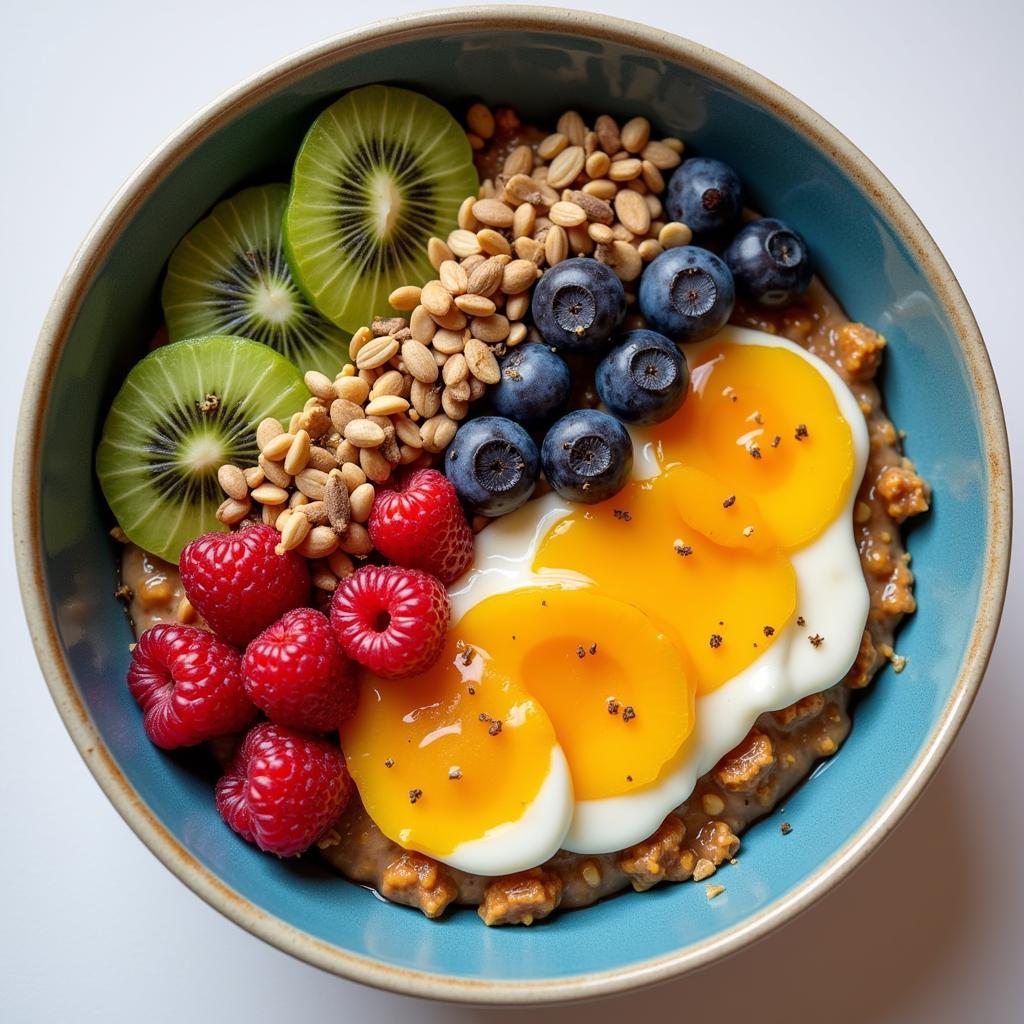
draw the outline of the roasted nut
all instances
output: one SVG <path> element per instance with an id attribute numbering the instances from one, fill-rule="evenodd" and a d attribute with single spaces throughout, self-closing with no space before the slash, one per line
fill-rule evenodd
<path id="1" fill-rule="evenodd" d="M 420 287 L 411 285 L 406 285 L 398 288 L 391 292 L 388 298 L 388 302 L 394 309 L 402 311 L 411 311 L 420 303 Z"/>
<path id="2" fill-rule="evenodd" d="M 352 520 L 358 523 L 365 523 L 369 518 L 375 498 L 375 487 L 370 483 L 364 483 L 355 489 L 349 497 Z"/>
<path id="3" fill-rule="evenodd" d="M 573 182 L 584 168 L 585 160 L 585 154 L 581 145 L 574 145 L 568 147 L 558 154 L 551 163 L 548 168 L 546 184 L 554 189 L 559 189 L 567 186 Z"/>
<path id="4" fill-rule="evenodd" d="M 226 525 L 233 525 L 239 522 L 248 515 L 252 507 L 252 502 L 247 495 L 242 499 L 238 500 L 229 496 L 218 508 L 216 514 L 216 518 Z"/>
<path id="5" fill-rule="evenodd" d="M 224 464 L 218 470 L 217 477 L 222 490 L 228 497 L 237 501 L 242 501 L 248 497 L 248 488 L 245 475 L 240 468 L 231 464 Z"/>
<path id="6" fill-rule="evenodd" d="M 276 419 L 269 417 L 261 421 L 257 428 L 256 435 L 256 439 L 258 447 L 262 451 L 269 442 L 284 431 L 281 423 Z"/>
<path id="7" fill-rule="evenodd" d="M 281 487 L 271 483 L 265 483 L 254 489 L 251 495 L 252 499 L 264 505 L 283 505 L 288 499 L 288 491 Z"/>
<path id="8" fill-rule="evenodd" d="M 423 446 L 427 451 L 435 453 L 443 451 L 454 438 L 457 431 L 457 424 L 444 414 L 439 414 L 428 419 L 421 425 L 420 430 Z M 438 406 L 440 406 L 440 396 L 438 396 Z"/>

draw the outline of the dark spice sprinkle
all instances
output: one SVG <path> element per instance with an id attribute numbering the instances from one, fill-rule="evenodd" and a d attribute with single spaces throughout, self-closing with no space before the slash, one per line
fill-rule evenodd
<path id="1" fill-rule="evenodd" d="M 474 687 L 470 686 L 469 688 L 468 686 L 468 694 L 471 695 L 475 695 L 476 692 Z"/>
<path id="2" fill-rule="evenodd" d="M 735 495 L 731 495 L 723 500 L 723 508 L 729 508 L 733 506 L 736 500 Z"/>
<path id="3" fill-rule="evenodd" d="M 623 721 L 627 723 L 636 717 L 636 713 L 632 706 L 628 705 L 623 710 L 622 717 Z"/>
<path id="4" fill-rule="evenodd" d="M 674 545 L 674 549 L 679 556 L 686 557 L 693 553 L 693 548 L 689 545 L 683 544 L 678 542 Z"/>
<path id="5" fill-rule="evenodd" d="M 628 511 L 621 509 L 614 509 L 613 514 L 615 518 L 625 522 L 631 522 L 632 516 Z"/>
<path id="6" fill-rule="evenodd" d="M 502 730 L 502 720 L 493 720 L 489 726 L 488 733 L 491 736 L 497 736 Z"/>
<path id="7" fill-rule="evenodd" d="M 487 722 L 491 720 L 490 716 L 488 714 L 481 712 L 478 716 L 478 720 L 482 722 Z"/>
<path id="8" fill-rule="evenodd" d="M 122 584 L 115 590 L 114 595 L 115 599 L 123 601 L 130 601 L 133 596 L 133 591 L 127 584 Z"/>
<path id="9" fill-rule="evenodd" d="M 384 765 L 387 769 L 393 767 L 395 762 L 392 758 L 388 758 L 384 761 Z"/>
<path id="10" fill-rule="evenodd" d="M 807 425 L 802 423 L 797 425 L 794 435 L 796 440 L 801 441 L 809 436 Z"/>
<path id="11" fill-rule="evenodd" d="M 798 616 L 796 622 L 798 626 L 802 627 L 806 625 L 805 620 L 803 616 Z"/>
<path id="12" fill-rule="evenodd" d="M 771 442 L 771 448 L 777 448 L 781 441 L 781 435 L 775 435 Z"/>
<path id="13" fill-rule="evenodd" d="M 713 649 L 717 649 L 721 646 L 723 639 L 721 635 L 716 633 L 712 633 L 709 640 L 710 647 Z"/>
<path id="14" fill-rule="evenodd" d="M 546 607 L 547 605 L 547 601 L 544 599 L 541 600 L 541 605 L 542 607 Z"/>
<path id="15" fill-rule="evenodd" d="M 813 647 L 818 648 L 823 644 L 824 638 L 821 634 L 814 634 L 808 638 Z"/>
<path id="16" fill-rule="evenodd" d="M 756 445 L 751 445 L 748 450 L 749 450 L 751 456 L 755 459 L 761 459 L 762 455 L 760 447 Z"/>
<path id="17" fill-rule="evenodd" d="M 461 661 L 464 666 L 469 666 L 472 662 L 475 655 L 475 648 L 471 647 L 467 647 L 461 655 Z"/>
<path id="18" fill-rule="evenodd" d="M 620 703 L 614 700 L 609 700 L 607 707 L 608 713 L 611 715 L 618 715 L 620 708 Z"/>
<path id="19" fill-rule="evenodd" d="M 770 637 L 774 635 L 775 631 L 774 627 L 770 625 L 763 626 L 763 632 L 765 637 Z"/>
<path id="20" fill-rule="evenodd" d="M 576 652 L 578 658 L 583 659 L 586 653 L 584 647 L 581 645 L 577 647 Z"/>
<path id="21" fill-rule="evenodd" d="M 589 652 L 592 656 L 597 654 L 598 646 L 596 642 L 589 647 Z"/>
<path id="22" fill-rule="evenodd" d="M 628 782 L 632 782 L 633 781 L 633 777 L 631 775 L 627 775 L 626 777 L 626 781 Z"/>
<path id="23" fill-rule="evenodd" d="M 410 790 L 409 791 L 409 799 L 411 804 L 415 804 L 418 800 L 424 794 L 420 788 L 415 788 Z"/>
<path id="24" fill-rule="evenodd" d="M 791 833 L 793 829 L 791 824 L 787 822 L 783 822 L 780 826 L 780 831 L 783 835 L 787 835 Z"/>
<path id="25" fill-rule="evenodd" d="M 461 769 L 456 766 L 454 766 L 449 769 L 448 776 L 449 780 L 458 780 L 462 778 L 462 774 Z"/>

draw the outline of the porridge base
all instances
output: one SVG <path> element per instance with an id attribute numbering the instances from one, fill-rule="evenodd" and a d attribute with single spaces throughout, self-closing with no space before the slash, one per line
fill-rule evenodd
<path id="1" fill-rule="evenodd" d="M 486 925 L 529 924 L 559 909 L 583 908 L 628 887 L 641 892 L 665 881 L 706 880 L 739 852 L 741 832 L 768 813 L 808 775 L 816 762 L 835 753 L 850 731 L 849 705 L 852 691 L 866 687 L 887 659 L 900 672 L 904 662 L 893 650 L 894 633 L 903 616 L 914 611 L 913 580 L 899 525 L 928 508 L 929 490 L 901 449 L 900 436 L 884 410 L 875 378 L 886 343 L 873 329 L 851 322 L 817 279 L 801 300 L 778 312 L 737 306 L 732 323 L 787 337 L 832 365 L 851 389 L 867 421 L 870 443 L 868 463 L 855 505 L 853 527 L 870 596 L 869 619 L 856 661 L 842 681 L 787 708 L 761 715 L 743 741 L 700 780 L 691 796 L 667 817 L 653 836 L 627 849 L 603 855 L 580 855 L 561 851 L 540 867 L 499 878 L 466 874 L 391 842 L 370 820 L 357 798 L 318 844 L 321 857 L 349 879 L 372 887 L 387 899 L 438 918 L 451 904 L 475 906 Z M 123 554 L 120 597 L 124 599 L 137 635 L 156 622 L 180 620 L 183 594 L 176 568 L 127 544 Z"/>

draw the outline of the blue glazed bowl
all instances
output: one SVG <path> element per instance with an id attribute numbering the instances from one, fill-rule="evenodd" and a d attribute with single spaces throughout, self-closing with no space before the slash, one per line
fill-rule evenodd
<path id="1" fill-rule="evenodd" d="M 289 953 L 346 977 L 404 993 L 465 1001 L 520 1003 L 589 997 L 672 977 L 733 951 L 803 910 L 853 869 L 901 818 L 935 770 L 966 714 L 981 678 L 997 628 L 1009 560 L 1010 488 L 1005 428 L 990 364 L 967 302 L 935 245 L 900 196 L 862 154 L 812 111 L 759 76 L 706 48 L 641 26 L 576 12 L 516 7 L 459 10 L 399 19 L 335 39 L 275 65 L 207 108 L 166 143 L 115 197 L 76 255 L 44 326 L 25 391 L 20 435 L 38 437 L 16 467 L 16 538 L 23 599 L 41 664 L 60 712 L 92 772 L 120 812 L 152 851 L 193 890 L 236 922 Z M 282 177 L 311 118 L 340 93 L 383 76 L 451 102 L 475 96 L 543 117 L 569 107 L 629 116 L 644 112 L 663 130 L 733 164 L 750 187 L 752 205 L 794 223 L 808 239 L 822 275 L 853 317 L 873 325 L 889 338 L 883 385 L 891 413 L 909 433 L 909 452 L 934 488 L 934 509 L 910 535 L 920 606 L 903 631 L 899 648 L 910 660 L 901 677 L 884 671 L 857 711 L 852 736 L 840 752 L 787 802 L 787 816 L 800 822 L 799 832 L 784 840 L 775 827 L 755 827 L 744 837 L 744 869 L 729 874 L 727 893 L 708 903 L 702 887 L 681 885 L 618 898 L 530 929 L 485 929 L 470 910 L 433 924 L 414 911 L 389 905 L 315 864 L 281 862 L 236 839 L 218 819 L 207 783 L 147 742 L 124 684 L 130 633 L 112 592 L 116 554 L 105 533 L 109 518 L 90 467 L 105 407 L 155 325 L 162 268 L 177 240 L 218 198 L 255 176 Z"/>

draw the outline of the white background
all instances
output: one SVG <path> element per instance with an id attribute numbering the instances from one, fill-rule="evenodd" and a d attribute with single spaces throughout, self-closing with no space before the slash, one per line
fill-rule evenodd
<path id="1" fill-rule="evenodd" d="M 49 699 L 24 629 L 8 539 L 0 551 L 4 627 L 0 695 L 0 1019 L 12 1022 L 332 1020 L 459 1022 L 506 1019 L 513 1013 L 415 1002 L 346 983 L 286 957 L 221 918 L 166 871 L 124 825 L 81 763 Z M 1003 630 L 984 687 L 964 731 L 933 784 L 895 835 L 846 884 L 792 925 L 726 963 L 667 986 L 577 1009 L 532 1012 L 531 1020 L 600 1023 L 664 1014 L 670 1019 L 795 1020 L 935 1022 L 1019 1020 L 1024 1012 L 1024 892 L 1019 865 L 1024 841 L 1023 586 L 1018 578 L 1008 597 Z M 919 213 L 951 263 L 978 317 L 1001 383 L 1012 441 L 1023 439 L 1021 291 L 1024 256 L 1021 185 L 1024 16 L 1016 0 L 859 1 L 671 0 L 592 0 L 579 6 L 637 18 L 705 43 L 746 63 L 807 101 L 874 160 Z M 375 18 L 414 10 L 422 4 L 383 0 L 369 6 L 337 0 L 173 0 L 163 3 L 0 0 L 0 308 L 2 314 L 3 479 L 10 480 L 9 455 L 32 438 L 13 438 L 23 376 L 47 305 L 79 240 L 118 185 L 180 122 L 236 81 L 291 51 Z"/>

